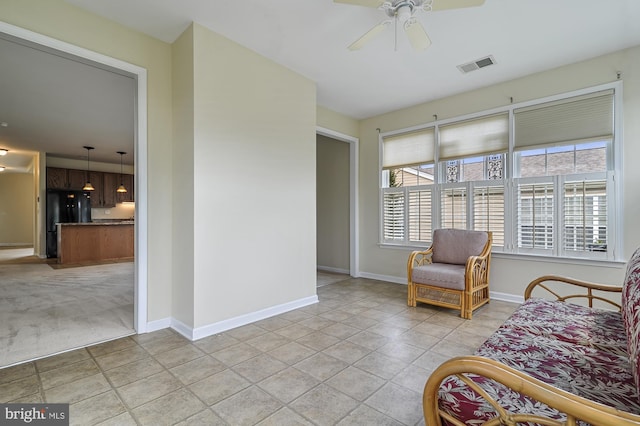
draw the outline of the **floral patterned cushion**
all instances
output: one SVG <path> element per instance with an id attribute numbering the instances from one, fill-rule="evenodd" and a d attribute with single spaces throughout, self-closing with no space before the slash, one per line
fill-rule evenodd
<path id="1" fill-rule="evenodd" d="M 628 353 L 634 376 L 636 387 L 640 390 L 640 372 L 639 368 L 640 360 L 640 247 L 632 256 L 627 266 L 625 281 L 623 285 L 622 298 L 622 316 L 628 342 Z"/>
<path id="2" fill-rule="evenodd" d="M 476 351 L 476 355 L 484 356 L 501 362 L 551 385 L 580 396 L 628 412 L 640 414 L 640 407 L 631 364 L 623 348 L 626 344 L 620 313 L 586 308 L 562 302 L 553 302 L 541 299 L 530 299 L 524 304 Z M 439 393 L 440 406 L 446 411 L 470 425 L 478 424 L 496 416 L 494 409 L 457 378 L 450 377 L 442 383 Z M 540 414 L 563 421 L 564 415 L 549 407 L 518 393 L 484 377 L 470 376 L 477 383 L 504 407 L 511 412 Z"/>
<path id="3" fill-rule="evenodd" d="M 628 355 L 627 340 L 621 313 L 616 311 L 596 309 L 570 303 L 563 303 L 537 298 L 530 298 L 504 323 L 504 327 L 523 331 L 528 334 L 549 337 L 570 343 L 583 345 L 624 356 Z"/>

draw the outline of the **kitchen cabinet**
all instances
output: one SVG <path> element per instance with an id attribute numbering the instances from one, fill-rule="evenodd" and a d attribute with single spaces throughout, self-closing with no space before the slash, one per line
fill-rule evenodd
<path id="1" fill-rule="evenodd" d="M 46 180 L 48 189 L 77 190 L 82 190 L 83 187 L 87 180 L 87 174 L 95 190 L 91 192 L 91 201 L 92 207 L 103 208 L 115 207 L 116 203 L 134 201 L 134 175 L 128 174 L 122 174 L 122 180 L 119 173 L 114 173 L 94 171 L 88 172 L 85 170 L 60 168 L 54 167 L 47 167 Z M 121 182 L 127 189 L 128 193 L 117 193 L 116 191 Z"/>
<path id="2" fill-rule="evenodd" d="M 101 172 L 90 172 L 90 181 L 95 189 L 91 194 L 91 203 L 92 207 L 103 208 L 115 207 L 116 201 L 117 175 L 118 174 Z"/>
<path id="3" fill-rule="evenodd" d="M 116 204 L 116 190 L 119 184 L 119 175 L 114 173 L 103 173 L 103 205 L 106 207 L 114 207 Z"/>
<path id="4" fill-rule="evenodd" d="M 46 180 L 48 189 L 67 189 L 69 188 L 68 184 L 67 169 L 59 168 L 47 167 L 47 171 Z"/>
<path id="5" fill-rule="evenodd" d="M 81 190 L 86 182 L 87 177 L 87 173 L 85 170 L 69 169 L 67 171 L 67 176 L 70 189 L 77 190 Z"/>
<path id="6" fill-rule="evenodd" d="M 51 167 L 47 167 L 47 173 L 46 180 L 48 189 L 81 190 L 86 181 L 87 173 L 85 170 L 70 169 Z"/>
<path id="7" fill-rule="evenodd" d="M 121 174 L 122 178 L 118 182 L 118 187 L 121 182 L 128 191 L 125 193 L 116 193 L 117 201 L 118 203 L 127 202 L 131 202 L 135 201 L 134 194 L 134 175 L 128 174 Z M 120 177 L 120 175 L 117 176 Z"/>
<path id="8" fill-rule="evenodd" d="M 62 264 L 111 260 L 134 260 L 134 226 L 132 222 L 124 221 L 117 223 L 63 223 L 57 224 L 57 251 L 58 263 Z"/>

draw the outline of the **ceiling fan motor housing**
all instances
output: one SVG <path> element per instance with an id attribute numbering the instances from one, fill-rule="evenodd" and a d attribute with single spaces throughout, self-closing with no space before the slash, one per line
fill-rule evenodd
<path id="1" fill-rule="evenodd" d="M 391 1 L 387 1 L 380 6 L 381 9 L 385 10 L 388 16 L 392 18 L 396 17 L 403 23 L 410 19 L 414 12 L 418 8 L 429 8 L 430 10 L 431 1 L 423 0 L 395 0 Z"/>

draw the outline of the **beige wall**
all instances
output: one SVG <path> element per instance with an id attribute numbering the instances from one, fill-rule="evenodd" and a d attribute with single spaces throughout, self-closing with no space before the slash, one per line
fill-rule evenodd
<path id="1" fill-rule="evenodd" d="M 380 128 L 385 132 L 431 121 L 435 113 L 440 120 L 506 105 L 512 96 L 518 102 L 534 99 L 615 81 L 617 69 L 622 71 L 624 83 L 624 171 L 622 176 L 624 184 L 624 218 L 623 222 L 624 246 L 623 256 L 627 258 L 640 243 L 640 226 L 636 223 L 640 213 L 640 200 L 636 187 L 640 179 L 640 168 L 635 165 L 635 159 L 640 158 L 640 121 L 634 119 L 640 112 L 640 48 L 635 48 L 583 62 L 536 74 L 493 86 L 360 121 L 360 168 L 361 272 L 406 280 L 406 261 L 410 251 L 378 247 L 379 229 L 378 138 L 376 128 Z M 623 266 L 605 267 L 596 264 L 590 265 L 526 260 L 494 256 L 491 273 L 492 291 L 522 296 L 526 283 L 543 273 L 555 273 L 607 283 L 621 283 L 624 272 Z"/>
<path id="2" fill-rule="evenodd" d="M 148 139 L 148 321 L 163 320 L 173 317 L 189 327 L 206 325 L 266 308 L 315 295 L 315 136 L 316 116 L 314 83 L 197 25 L 172 46 L 141 34 L 72 6 L 61 0 L 2 0 L 2 21 L 125 61 L 147 69 Z M 243 170 L 242 178 L 232 188 L 223 180 L 231 171 Z M 293 208 L 283 213 L 283 201 Z M 256 279 L 248 280 L 246 274 L 254 272 Z M 258 205 L 262 215 L 254 215 Z"/>
<path id="3" fill-rule="evenodd" d="M 181 248 L 172 252 L 174 291 L 172 295 L 172 317 L 190 327 L 194 327 L 194 207 L 194 56 L 193 27 L 191 25 L 172 45 L 173 130 L 173 180 L 172 184 L 173 200 L 173 217 L 180 219 L 172 223 L 173 246 Z"/>
<path id="4" fill-rule="evenodd" d="M 0 7 L 0 20 L 36 32 L 106 55 L 122 60 L 147 69 L 148 137 L 148 209 L 149 213 L 148 228 L 148 318 L 151 321 L 171 316 L 171 258 L 173 245 L 171 239 L 172 208 L 170 187 L 172 183 L 171 164 L 172 145 L 171 86 L 171 47 L 167 44 L 75 7 L 61 0 L 2 0 Z"/>
<path id="5" fill-rule="evenodd" d="M 317 215 L 317 264 L 319 269 L 324 269 L 342 271 L 348 273 L 350 268 L 350 227 L 349 222 L 350 194 L 349 181 L 350 177 L 349 162 L 349 144 L 341 141 L 318 135 L 316 147 L 317 179 L 316 183 Z"/>
<path id="6" fill-rule="evenodd" d="M 315 83 L 233 42 L 198 25 L 194 25 L 194 204 L 194 266 L 195 327 L 203 326 L 315 295 L 315 228 Z M 232 183 L 227 176 L 235 176 Z"/>
<path id="7" fill-rule="evenodd" d="M 316 115 L 316 123 L 319 127 L 335 131 L 348 136 L 358 137 L 359 133 L 359 121 L 343 114 L 338 113 L 325 107 L 317 106 Z"/>
<path id="8" fill-rule="evenodd" d="M 0 175 L 0 246 L 25 245 L 32 245 L 34 242 L 34 218 L 35 206 L 34 175 L 31 173 L 10 173 L 2 172 Z"/>

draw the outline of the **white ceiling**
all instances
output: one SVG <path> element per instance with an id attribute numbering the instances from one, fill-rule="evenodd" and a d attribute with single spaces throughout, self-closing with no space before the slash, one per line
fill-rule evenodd
<path id="1" fill-rule="evenodd" d="M 66 0 L 70 3 L 170 43 L 193 21 L 229 38 L 317 82 L 317 104 L 355 118 L 364 118 L 482 87 L 634 46 L 640 45 L 640 0 L 486 0 L 484 6 L 418 14 L 432 41 L 431 47 L 421 52 L 413 51 L 401 32 L 395 51 L 393 28 L 388 29 L 359 51 L 348 51 L 347 46 L 386 17 L 383 11 L 321 0 Z M 133 92 L 136 86 L 131 78 L 17 44 L 0 37 L 0 58 L 12 58 L 0 61 L 0 122 L 9 122 L 9 127 L 0 127 L 0 148 L 7 147 L 15 154 L 23 150 L 38 150 L 68 157 L 87 158 L 82 145 L 94 145 L 91 160 L 118 163 L 117 150 L 133 153 Z M 456 66 L 492 54 L 498 64 L 463 75 Z M 18 161 L 19 155 L 0 157 L 0 165 L 7 165 L 10 156 Z M 131 163 L 134 155 L 127 155 L 124 162 Z"/>
<path id="2" fill-rule="evenodd" d="M 66 0 L 71 3 L 168 42 L 173 42 L 193 20 L 317 82 L 317 104 L 359 119 L 489 85 L 640 44 L 640 0 L 488 0 L 480 7 L 421 13 L 419 18 L 433 42 L 427 51 L 414 52 L 403 37 L 399 37 L 399 50 L 394 52 L 392 27 L 357 52 L 349 51 L 346 47 L 386 17 L 384 11 L 321 0 Z M 455 66 L 487 56 L 494 55 L 497 65 L 463 75 Z M 451 0 L 433 0 L 446 3 Z"/>
<path id="3" fill-rule="evenodd" d="M 123 158 L 123 164 L 134 164 L 134 115 L 136 83 L 132 77 L 101 68 L 86 61 L 82 62 L 64 57 L 60 53 L 13 38 L 5 34 L 0 34 L 0 58 L 11 58 L 0 61 L 0 122 L 7 123 L 6 127 L 0 126 L 0 148 L 9 149 L 9 154 L 0 158 L 0 165 L 7 167 L 6 172 L 29 172 L 34 152 L 45 152 L 49 155 L 87 160 L 87 152 L 82 146 L 93 146 L 90 160 L 119 164 L 120 158 L 116 151 L 123 151 L 127 153 Z"/>

